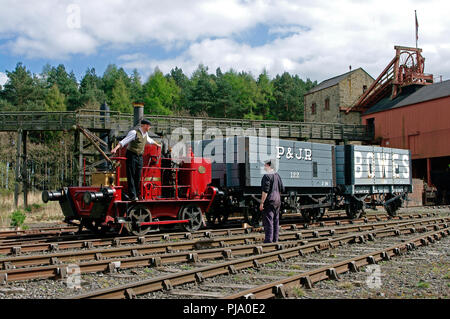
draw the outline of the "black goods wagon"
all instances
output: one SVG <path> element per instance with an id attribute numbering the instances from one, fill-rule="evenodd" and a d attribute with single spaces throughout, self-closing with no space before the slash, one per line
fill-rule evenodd
<path id="1" fill-rule="evenodd" d="M 402 202 L 407 199 L 407 194 L 412 191 L 411 156 L 409 150 L 389 148 L 373 146 L 345 145 L 345 146 L 335 146 L 336 164 L 336 178 L 338 193 L 344 198 L 347 215 L 351 218 L 357 218 L 363 213 L 365 207 L 375 208 L 377 206 L 384 206 L 389 215 L 395 216 L 398 209 L 402 206 Z"/>
<path id="2" fill-rule="evenodd" d="M 282 212 L 289 210 L 301 213 L 307 221 L 318 220 L 324 213 L 326 208 L 333 208 L 335 201 L 335 193 L 336 181 L 334 145 L 249 136 L 235 136 L 222 139 L 196 141 L 191 144 L 195 155 L 212 159 L 212 186 L 216 186 L 221 190 L 220 195 L 207 217 L 210 222 L 218 221 L 220 223 L 226 221 L 231 212 L 240 212 L 253 224 L 258 224 L 261 219 L 261 214 L 258 208 L 261 194 L 261 180 L 264 173 L 264 161 L 271 159 L 275 170 L 281 175 L 285 190 L 282 196 Z"/>

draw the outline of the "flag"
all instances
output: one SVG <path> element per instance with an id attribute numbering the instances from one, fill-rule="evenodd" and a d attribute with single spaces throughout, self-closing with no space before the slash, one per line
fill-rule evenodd
<path id="1" fill-rule="evenodd" d="M 416 38 L 416 42 L 417 44 L 418 36 L 418 29 L 419 25 L 418 24 L 417 13 L 415 9 L 415 24 Z"/>

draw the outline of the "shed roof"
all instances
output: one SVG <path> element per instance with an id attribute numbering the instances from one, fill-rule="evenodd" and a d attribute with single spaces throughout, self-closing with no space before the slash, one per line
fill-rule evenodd
<path id="1" fill-rule="evenodd" d="M 423 102 L 444 97 L 450 96 L 450 80 L 445 81 L 425 86 L 417 85 L 411 85 L 402 89 L 402 92 L 395 99 L 391 100 L 389 96 L 382 99 L 374 105 L 367 110 L 364 114 L 369 114 L 383 111 L 395 108 L 406 106 Z"/>
<path id="2" fill-rule="evenodd" d="M 357 70 L 361 70 L 367 73 L 365 70 L 360 67 L 361 68 L 356 69 L 340 75 L 323 81 L 318 85 L 313 88 L 306 93 L 306 94 L 310 94 L 336 85 L 343 80 L 353 73 L 359 71 Z"/>

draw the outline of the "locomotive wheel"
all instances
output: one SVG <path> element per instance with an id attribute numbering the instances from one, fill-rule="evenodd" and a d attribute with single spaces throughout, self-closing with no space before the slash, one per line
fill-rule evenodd
<path id="1" fill-rule="evenodd" d="M 151 230 L 151 226 L 140 226 L 140 223 L 147 222 L 152 222 L 152 217 L 151 213 L 147 207 L 143 205 L 137 205 L 133 206 L 128 210 L 127 215 L 129 222 L 125 224 L 128 231 L 130 233 L 137 236 L 142 236 L 147 234 Z"/>
<path id="2" fill-rule="evenodd" d="M 179 214 L 179 219 L 184 220 L 189 220 L 189 222 L 187 223 L 182 224 L 182 227 L 188 232 L 194 232 L 200 229 L 203 223 L 203 218 L 201 209 L 197 206 L 193 205 L 189 205 L 189 206 L 182 207 L 182 208 Z"/>

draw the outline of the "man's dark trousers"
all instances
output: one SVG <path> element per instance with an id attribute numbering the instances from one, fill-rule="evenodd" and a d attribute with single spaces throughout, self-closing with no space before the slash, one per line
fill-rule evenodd
<path id="1" fill-rule="evenodd" d="M 128 193 L 131 201 L 135 198 L 140 196 L 140 185 L 141 173 L 143 165 L 143 159 L 142 155 L 138 155 L 130 150 L 127 150 L 126 155 L 126 169 L 128 188 Z"/>
<path id="2" fill-rule="evenodd" d="M 279 228 L 279 224 L 280 206 L 266 205 L 263 211 L 263 224 L 265 232 L 265 238 L 264 243 L 270 243 L 277 242 L 278 240 Z"/>

